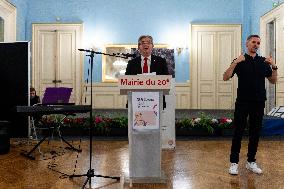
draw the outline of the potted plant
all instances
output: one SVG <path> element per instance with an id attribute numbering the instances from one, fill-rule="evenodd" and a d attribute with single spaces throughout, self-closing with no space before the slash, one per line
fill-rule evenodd
<path id="1" fill-rule="evenodd" d="M 110 124 L 110 135 L 113 136 L 127 136 L 128 134 L 128 118 L 126 116 L 122 116 L 120 117 L 116 117 L 112 118 L 112 120 Z"/>
<path id="2" fill-rule="evenodd" d="M 177 135 L 184 136 L 205 136 L 212 135 L 214 132 L 212 119 L 208 116 L 201 112 L 197 118 L 191 118 L 193 119 L 185 118 L 178 120 L 176 120 L 176 131 Z"/>
<path id="3" fill-rule="evenodd" d="M 222 118 L 218 120 L 218 127 L 221 131 L 222 136 L 232 136 L 234 131 L 233 124 L 233 122 L 231 118 Z"/>
<path id="4" fill-rule="evenodd" d="M 62 135 L 69 136 L 78 136 L 86 135 L 89 124 L 89 122 L 87 122 L 87 118 L 85 117 L 67 117 L 62 121 L 63 125 L 61 126 L 60 130 L 62 134 Z"/>

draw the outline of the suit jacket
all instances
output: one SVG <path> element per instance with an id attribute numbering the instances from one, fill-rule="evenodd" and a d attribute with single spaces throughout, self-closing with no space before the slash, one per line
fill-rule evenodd
<path id="1" fill-rule="evenodd" d="M 158 56 L 152 55 L 151 54 L 151 59 L 150 72 L 156 72 L 156 75 L 167 75 L 169 74 L 166 62 L 167 61 L 163 58 Z M 141 63 L 141 56 L 139 56 L 129 61 L 126 70 L 125 75 L 133 75 L 142 74 Z"/>
<path id="2" fill-rule="evenodd" d="M 156 75 L 169 75 L 168 69 L 167 67 L 166 60 L 163 58 L 158 56 L 152 55 L 151 54 L 151 59 L 150 72 L 156 72 Z M 133 59 L 128 62 L 126 70 L 125 75 L 133 75 L 142 74 L 141 61 L 141 56 L 139 56 Z M 163 96 L 163 109 L 166 108 L 165 96 Z M 126 105 L 126 109 L 128 106 L 128 102 Z"/>

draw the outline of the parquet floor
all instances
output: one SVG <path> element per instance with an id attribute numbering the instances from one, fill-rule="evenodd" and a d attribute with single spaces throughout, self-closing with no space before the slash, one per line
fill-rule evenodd
<path id="1" fill-rule="evenodd" d="M 226 138 L 194 139 L 181 141 L 177 141 L 177 145 L 175 150 L 164 150 L 162 153 L 162 168 L 167 178 L 166 184 L 140 184 L 134 183 L 132 189 L 224 189 L 236 189 L 240 188 L 249 189 L 284 189 L 284 141 L 282 137 L 277 138 L 265 138 L 261 139 L 257 156 L 257 161 L 265 173 L 261 175 L 257 175 L 246 170 L 245 167 L 247 144 L 247 139 L 244 139 L 241 150 L 239 175 L 233 176 L 228 174 L 229 163 L 228 162 L 231 140 Z M 53 141 L 48 145 L 46 141 L 41 147 L 42 155 L 36 150 L 36 160 L 30 160 L 20 155 L 21 152 L 32 148 L 32 145 L 27 143 L 26 139 L 11 139 L 11 152 L 4 155 L 0 155 L 0 189 L 80 189 L 87 177 L 72 178 L 74 179 L 64 178 L 61 173 L 69 175 L 74 174 L 85 174 L 89 168 L 89 140 L 85 139 L 81 142 L 77 138 L 72 144 L 78 148 L 79 144 L 83 151 L 79 153 L 63 149 L 59 141 Z M 128 175 L 128 141 L 109 141 L 103 140 L 99 141 L 95 140 L 93 143 L 92 153 L 93 151 L 92 166 L 96 175 L 116 176 Z M 120 189 L 121 183 L 111 179 L 106 178 L 94 177 L 92 180 L 92 186 L 86 188 L 111 189 Z M 125 183 L 122 187 L 126 189 L 130 188 L 129 184 Z"/>

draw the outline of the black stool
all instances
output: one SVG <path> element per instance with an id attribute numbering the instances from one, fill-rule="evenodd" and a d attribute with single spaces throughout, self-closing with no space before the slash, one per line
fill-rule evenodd
<path id="1" fill-rule="evenodd" d="M 0 121 L 0 154 L 5 154 L 9 152 L 10 150 L 10 141 L 9 130 L 10 122 L 6 121 Z"/>

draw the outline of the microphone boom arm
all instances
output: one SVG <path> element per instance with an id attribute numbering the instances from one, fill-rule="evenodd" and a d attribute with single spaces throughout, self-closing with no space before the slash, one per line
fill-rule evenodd
<path id="1" fill-rule="evenodd" d="M 133 58 L 137 56 L 135 54 L 125 53 L 116 53 L 110 54 L 101 52 L 97 52 L 92 50 L 86 49 L 77 49 L 80 51 L 89 52 L 93 54 L 100 54 L 108 56 L 112 56 L 126 59 L 127 59 L 132 57 Z"/>

